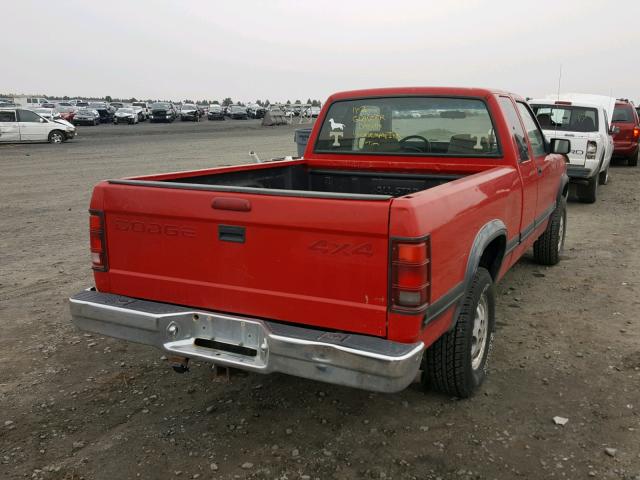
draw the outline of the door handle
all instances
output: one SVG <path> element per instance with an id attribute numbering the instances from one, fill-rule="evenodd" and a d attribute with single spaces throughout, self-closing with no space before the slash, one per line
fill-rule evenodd
<path id="1" fill-rule="evenodd" d="M 537 169 L 538 175 L 541 175 L 543 170 L 541 169 L 543 168 L 539 167 Z"/>

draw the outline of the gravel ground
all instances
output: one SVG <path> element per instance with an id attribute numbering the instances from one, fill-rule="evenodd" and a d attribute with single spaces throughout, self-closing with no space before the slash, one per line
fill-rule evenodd
<path id="1" fill-rule="evenodd" d="M 234 372 L 229 379 L 215 374 L 208 365 L 195 363 L 188 374 L 176 375 L 155 349 L 80 333 L 70 323 L 66 298 L 92 283 L 88 252 L 87 209 L 92 187 L 100 179 L 246 162 L 251 149 L 264 158 L 294 154 L 293 127 L 260 128 L 258 121 L 188 123 L 81 127 L 78 139 L 62 145 L 0 145 L 0 320 L 0 478 L 69 479 L 186 479 L 199 478 L 332 479 L 368 478 L 421 479 L 640 479 L 640 259 L 638 211 L 640 168 L 613 166 L 610 184 L 600 189 L 600 198 L 594 206 L 569 202 L 569 227 L 563 261 L 554 268 L 539 267 L 527 255 L 510 271 L 498 287 L 498 327 L 488 380 L 474 398 L 460 401 L 413 386 L 396 395 L 381 395 L 278 375 L 266 376 Z M 564 426 L 554 424 L 555 415 L 569 419 Z"/>

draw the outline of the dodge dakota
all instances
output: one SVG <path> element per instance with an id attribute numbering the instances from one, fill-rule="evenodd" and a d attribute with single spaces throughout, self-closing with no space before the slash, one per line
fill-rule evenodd
<path id="1" fill-rule="evenodd" d="M 94 188 L 89 211 L 90 249 L 95 285 L 70 298 L 72 321 L 82 330 L 159 347 L 178 371 L 187 371 L 189 358 L 261 373 L 275 372 L 386 393 L 402 390 L 420 376 L 426 386 L 463 398 L 471 395 L 484 380 L 495 324 L 495 285 L 531 246 L 535 260 L 547 266 L 559 262 L 566 232 L 567 156 L 571 149 L 569 139 L 546 139 L 530 107 L 522 98 L 509 93 L 480 89 L 448 88 L 392 88 L 336 93 L 327 100 L 314 126 L 303 158 L 103 181 Z"/>

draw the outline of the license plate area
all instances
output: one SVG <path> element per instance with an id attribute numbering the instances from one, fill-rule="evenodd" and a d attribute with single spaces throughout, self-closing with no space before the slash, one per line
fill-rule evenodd
<path id="1" fill-rule="evenodd" d="M 187 317 L 182 315 L 179 319 L 173 318 L 172 322 L 176 324 L 179 333 L 175 338 L 163 345 L 166 350 L 177 354 L 204 359 L 223 365 L 251 366 L 260 369 L 266 367 L 268 353 L 267 332 L 264 326 L 258 321 L 239 319 L 222 315 L 201 313 L 195 313 Z M 167 328 L 172 324 L 168 323 Z"/>

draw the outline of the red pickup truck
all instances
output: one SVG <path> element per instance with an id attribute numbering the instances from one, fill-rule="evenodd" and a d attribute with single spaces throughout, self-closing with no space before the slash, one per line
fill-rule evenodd
<path id="1" fill-rule="evenodd" d="M 565 239 L 567 186 L 566 155 L 570 150 L 569 140 L 546 141 L 533 113 L 522 98 L 508 93 L 479 89 L 447 88 L 395 88 L 345 92 L 330 96 L 318 118 L 302 159 L 298 159 L 104 181 L 95 186 L 90 207 L 90 240 L 95 286 L 70 298 L 72 320 L 80 329 L 161 348 L 179 371 L 185 370 L 189 358 L 261 373 L 277 372 L 376 391 L 395 392 L 411 384 L 421 368 L 424 383 L 458 397 L 469 397 L 483 380 L 495 322 L 495 284 L 532 245 L 535 259 L 546 266 L 557 263 Z"/>

